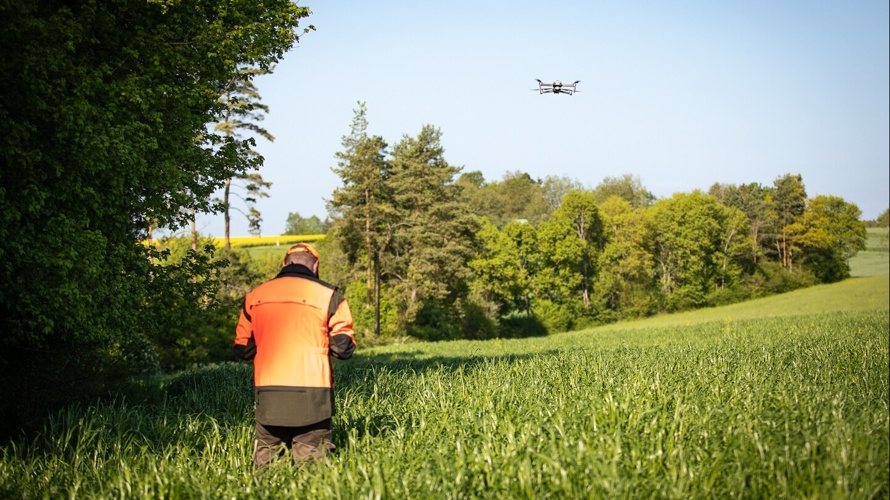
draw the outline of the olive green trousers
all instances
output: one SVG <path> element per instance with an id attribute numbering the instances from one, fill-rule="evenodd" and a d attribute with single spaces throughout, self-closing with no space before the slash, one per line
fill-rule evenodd
<path id="1" fill-rule="evenodd" d="M 256 426 L 254 446 L 254 460 L 256 468 L 263 468 L 268 466 L 274 461 L 286 455 L 289 448 L 293 460 L 298 463 L 322 458 L 328 453 L 334 450 L 335 446 L 332 441 L 332 422 L 330 418 L 320 422 L 302 427 L 267 426 L 256 421 Z"/>

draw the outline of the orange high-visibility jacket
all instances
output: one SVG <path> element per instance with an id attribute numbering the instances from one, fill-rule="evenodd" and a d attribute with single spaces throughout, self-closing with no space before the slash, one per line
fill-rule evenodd
<path id="1" fill-rule="evenodd" d="M 301 265 L 288 265 L 273 279 L 252 290 L 246 297 L 237 328 L 234 347 L 236 356 L 245 359 L 253 359 L 256 394 L 256 420 L 265 425 L 302 426 L 319 422 L 333 416 L 333 371 L 330 356 L 346 360 L 354 353 L 355 345 L 351 312 L 343 296 L 335 287 L 320 280 L 307 268 Z"/>

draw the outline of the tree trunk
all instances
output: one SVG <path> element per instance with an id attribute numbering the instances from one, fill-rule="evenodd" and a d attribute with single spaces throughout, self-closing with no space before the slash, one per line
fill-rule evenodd
<path id="1" fill-rule="evenodd" d="M 752 240 L 752 245 L 753 261 L 755 265 L 758 260 L 758 250 L 759 246 L 758 242 L 759 228 L 759 222 L 753 222 L 751 228 Z"/>
<path id="2" fill-rule="evenodd" d="M 374 295 L 375 317 L 375 326 L 374 333 L 375 337 L 380 337 L 380 288 L 381 284 L 380 281 L 379 254 L 375 253 L 374 258 Z"/>
<path id="3" fill-rule="evenodd" d="M 224 246 L 226 250 L 231 250 L 230 235 L 230 213 L 229 202 L 230 190 L 232 179 L 228 178 L 225 182 L 223 203 L 224 213 Z"/>
<path id="4" fill-rule="evenodd" d="M 365 241 L 368 263 L 366 271 L 366 294 L 365 307 L 367 308 L 371 306 L 372 284 L 372 267 L 377 264 L 375 262 L 372 266 L 372 261 L 375 260 L 376 254 L 372 256 L 371 234 L 370 223 L 370 195 L 367 189 L 364 193 L 365 197 Z"/>
<path id="5" fill-rule="evenodd" d="M 147 230 L 147 248 L 152 249 L 154 245 L 153 242 L 153 231 L 154 225 L 149 218 Z M 150 263 L 154 264 L 153 258 L 150 253 L 148 259 Z"/>
<path id="6" fill-rule="evenodd" d="M 190 224 L 191 244 L 191 248 L 193 251 L 197 251 L 197 246 L 198 240 L 196 226 L 196 210 L 193 206 L 190 210 L 191 217 Z"/>

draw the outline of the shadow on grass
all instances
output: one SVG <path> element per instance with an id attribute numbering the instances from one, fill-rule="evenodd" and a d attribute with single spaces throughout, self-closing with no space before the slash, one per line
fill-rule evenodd
<path id="1" fill-rule="evenodd" d="M 189 427 L 223 433 L 243 432 L 245 426 L 253 427 L 254 388 L 252 364 L 247 362 L 229 362 L 192 368 L 170 375 L 147 377 L 119 384 L 114 390 L 91 402 L 74 405 L 53 414 L 28 434 L 15 440 L 16 453 L 21 459 L 58 452 L 59 436 L 65 436 L 68 443 L 93 439 L 86 434 L 105 433 L 116 438 L 134 439 L 156 450 L 185 445 L 199 449 L 204 446 L 201 432 L 170 431 L 170 427 Z M 335 363 L 336 405 L 343 404 L 338 392 L 352 388 L 359 397 L 367 397 L 369 388 L 381 377 L 409 381 L 425 372 L 471 372 L 491 363 L 512 362 L 532 357 L 552 355 L 556 350 L 523 355 L 509 354 L 498 356 L 433 356 L 418 350 L 414 352 L 358 354 L 351 360 Z M 398 427 L 411 429 L 411 422 L 397 422 L 392 414 L 383 412 L 361 416 L 345 426 L 335 424 L 335 442 L 339 449 L 349 449 L 345 434 L 350 428 L 360 436 L 380 436 L 392 432 Z"/>

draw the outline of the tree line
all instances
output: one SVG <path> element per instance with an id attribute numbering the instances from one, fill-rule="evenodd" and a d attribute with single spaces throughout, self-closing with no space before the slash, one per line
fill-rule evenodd
<path id="1" fill-rule="evenodd" d="M 661 313 L 730 303 L 849 277 L 848 259 L 865 248 L 866 232 L 858 206 L 830 194 L 808 198 L 802 176 L 790 174 L 778 176 L 770 187 L 755 183 L 737 185 L 716 183 L 706 192 L 676 193 L 671 198 L 656 199 L 635 176 L 608 177 L 592 190 L 567 177 L 550 176 L 537 180 L 522 172 L 508 172 L 501 181 L 486 181 L 479 171 L 464 172 L 446 161 L 439 129 L 426 124 L 415 138 L 405 135 L 391 148 L 382 137 L 369 135 L 366 105 L 359 101 L 349 133 L 344 136 L 335 171 L 343 181 L 327 204 L 333 221 L 328 235 L 342 253 L 343 265 L 336 266 L 330 279 L 347 285 L 357 324 L 369 338 L 407 335 L 426 340 L 507 337 L 543 334 Z"/>

